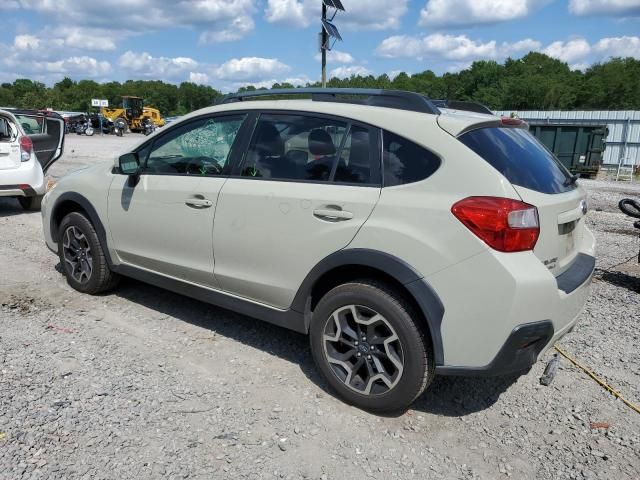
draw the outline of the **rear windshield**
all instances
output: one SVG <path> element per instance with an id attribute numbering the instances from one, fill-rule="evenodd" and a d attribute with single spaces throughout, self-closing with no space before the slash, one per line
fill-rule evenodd
<path id="1" fill-rule="evenodd" d="M 526 130 L 513 128 L 499 128 L 483 128 L 471 131 L 459 137 L 461 141 L 506 177 L 512 184 L 543 193 L 552 194 L 566 192 L 576 188 L 575 183 L 571 181 L 571 174 L 551 153 Z"/>

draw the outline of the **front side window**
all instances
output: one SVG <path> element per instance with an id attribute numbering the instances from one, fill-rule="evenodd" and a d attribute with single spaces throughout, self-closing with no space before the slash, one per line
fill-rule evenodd
<path id="1" fill-rule="evenodd" d="M 221 175 L 230 158 L 234 142 L 244 120 L 244 114 L 224 117 L 199 119 L 176 128 L 157 138 L 150 147 L 143 147 L 138 153 L 141 164 L 145 166 L 143 172 L 153 174 L 192 175 Z"/>
<path id="2" fill-rule="evenodd" d="M 335 119 L 292 114 L 262 114 L 258 121 L 241 170 L 241 176 L 268 179 L 328 182 L 332 181 L 350 183 L 370 183 L 371 173 L 370 130 L 347 122 Z"/>

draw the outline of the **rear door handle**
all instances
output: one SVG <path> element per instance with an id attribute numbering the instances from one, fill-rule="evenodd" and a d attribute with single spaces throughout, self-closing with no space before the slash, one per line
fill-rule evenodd
<path id="1" fill-rule="evenodd" d="M 190 198 L 185 200 L 185 204 L 192 207 L 197 208 L 208 208 L 212 206 L 213 202 L 209 200 L 200 198 Z"/>
<path id="2" fill-rule="evenodd" d="M 348 211 L 331 209 L 313 209 L 313 215 L 318 218 L 324 220 L 330 221 L 334 221 L 349 220 L 353 218 L 353 213 Z"/>

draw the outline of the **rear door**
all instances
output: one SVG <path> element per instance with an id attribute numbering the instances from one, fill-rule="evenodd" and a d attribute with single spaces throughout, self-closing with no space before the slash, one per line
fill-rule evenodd
<path id="1" fill-rule="evenodd" d="M 314 266 L 327 256 L 347 246 L 370 215 L 380 196 L 380 182 L 379 135 L 376 129 L 347 120 L 314 114 L 287 112 L 264 113 L 259 118 L 243 161 L 222 188 L 214 223 L 215 277 L 224 291 L 284 309 L 289 307 L 301 283 Z"/>
<path id="2" fill-rule="evenodd" d="M 40 112 L 16 111 L 12 112 L 17 120 L 21 125 L 24 131 L 32 140 L 36 156 L 45 173 L 51 165 L 62 156 L 64 145 L 64 139 L 65 131 L 63 118 L 57 114 L 52 112 Z"/>
<path id="3" fill-rule="evenodd" d="M 459 139 L 505 176 L 512 184 L 523 201 L 537 207 L 540 225 L 540 235 L 534 250 L 535 254 L 556 277 L 569 268 L 577 256 L 585 228 L 586 202 L 586 191 L 577 185 L 569 172 L 552 153 L 548 150 L 527 131 L 521 128 L 507 128 L 491 127 L 476 129 L 462 135 Z"/>

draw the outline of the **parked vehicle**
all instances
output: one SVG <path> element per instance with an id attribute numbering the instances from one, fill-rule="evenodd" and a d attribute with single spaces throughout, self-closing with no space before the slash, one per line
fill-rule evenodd
<path id="1" fill-rule="evenodd" d="M 165 125 L 165 121 L 158 109 L 151 107 L 144 107 L 144 101 L 141 97 L 127 96 L 122 96 L 122 107 L 101 107 L 101 113 L 104 117 L 109 119 L 115 123 L 119 118 L 126 123 L 129 130 L 135 132 L 145 133 L 145 123 L 150 122 L 156 127 L 161 127 Z"/>
<path id="2" fill-rule="evenodd" d="M 155 131 L 155 126 L 152 121 L 148 118 L 144 118 L 141 124 L 142 132 L 146 137 Z"/>
<path id="3" fill-rule="evenodd" d="M 404 409 L 427 387 L 435 375 L 497 375 L 529 369 L 543 351 L 572 329 L 585 302 L 594 268 L 595 239 L 585 225 L 586 192 L 558 160 L 529 133 L 525 122 L 459 109 L 438 108 L 424 96 L 408 92 L 354 89 L 296 89 L 246 92 L 226 97 L 221 104 L 191 113 L 141 141 L 139 145 L 112 163 L 102 164 L 61 179 L 42 204 L 46 245 L 60 257 L 69 285 L 81 292 L 95 294 L 112 288 L 122 274 L 310 335 L 311 354 L 325 379 L 343 400 L 374 412 Z M 258 97 L 276 95 L 279 100 L 249 101 Z M 303 94 L 312 100 L 281 100 Z"/>
<path id="4" fill-rule="evenodd" d="M 117 118 L 113 123 L 113 133 L 116 135 L 121 137 L 126 132 L 127 128 L 127 124 L 125 120 L 121 118 Z"/>
<path id="5" fill-rule="evenodd" d="M 16 197 L 23 208 L 29 210 L 36 210 L 40 208 L 40 202 L 46 190 L 44 179 L 44 174 L 47 170 L 63 153 L 64 141 L 64 121 L 60 116 L 51 112 L 41 112 L 29 110 L 0 110 L 0 196 L 7 197 Z"/>

